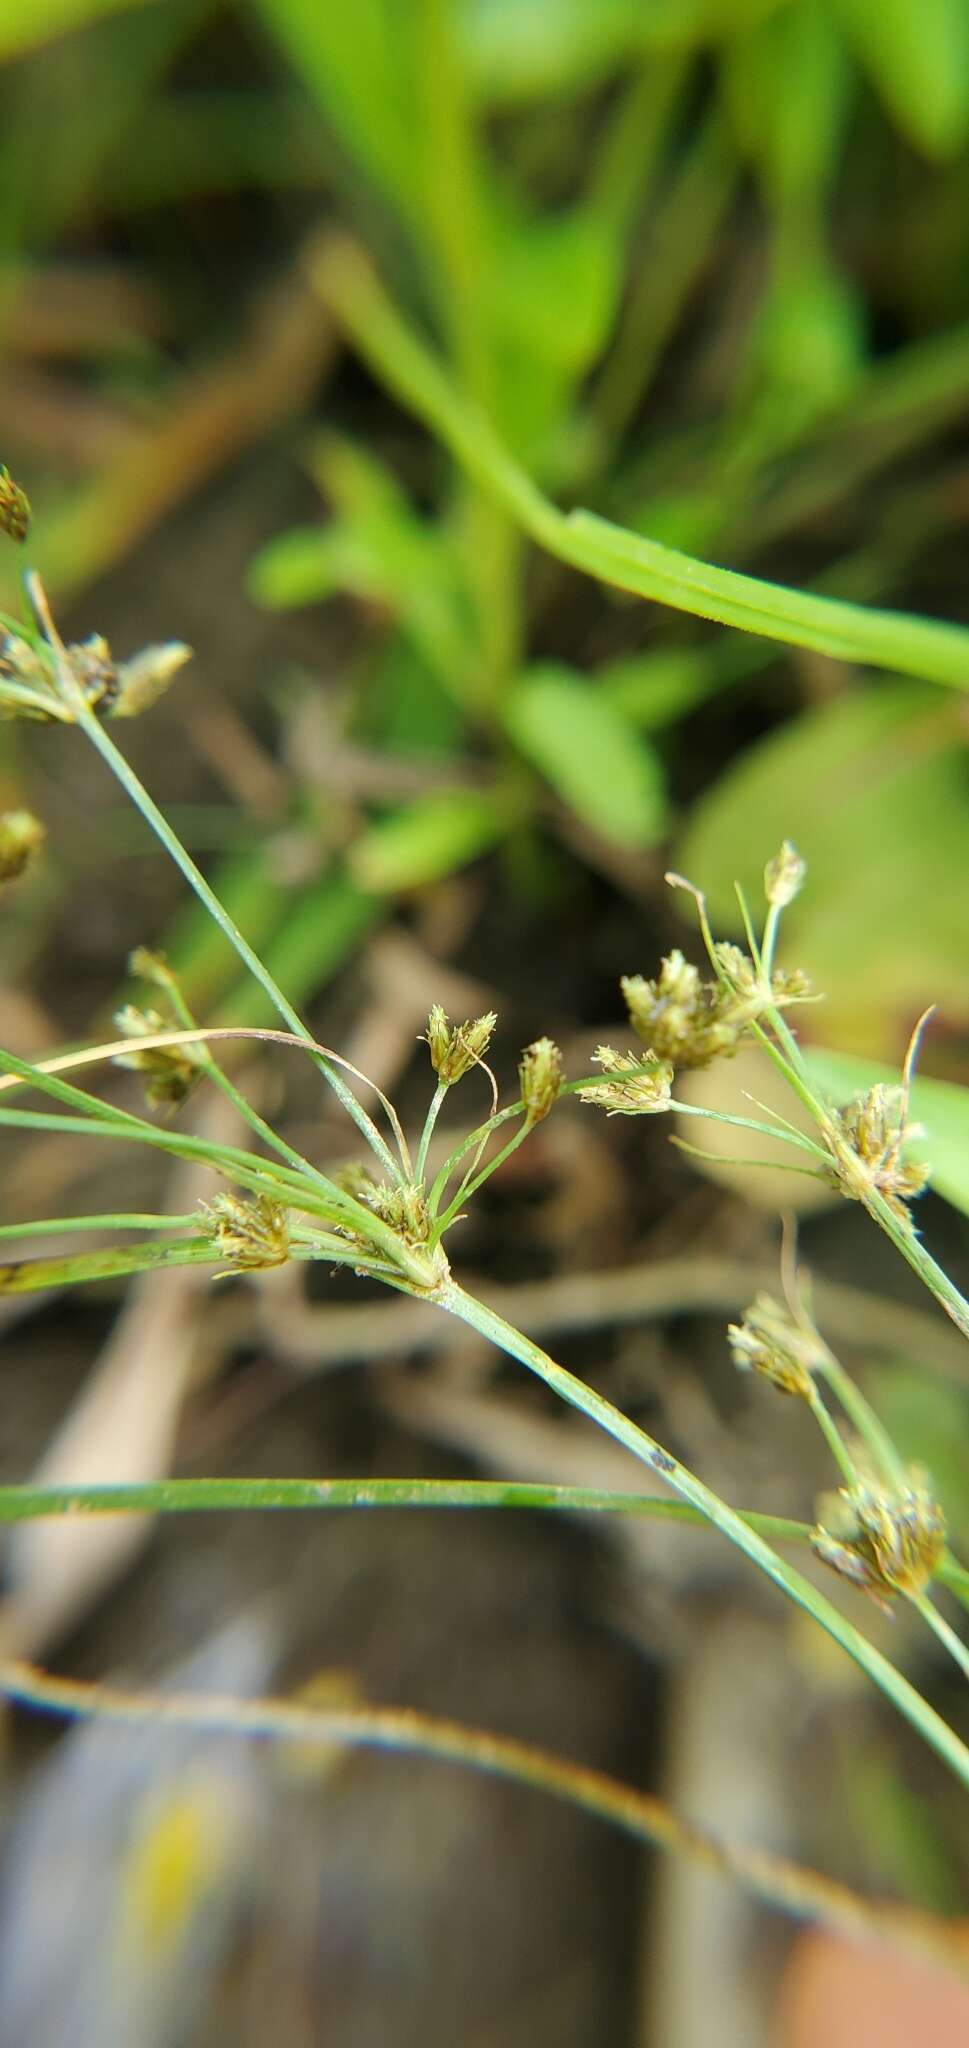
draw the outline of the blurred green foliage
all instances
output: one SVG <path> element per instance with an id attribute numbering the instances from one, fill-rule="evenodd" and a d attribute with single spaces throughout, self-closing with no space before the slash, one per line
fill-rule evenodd
<path id="1" fill-rule="evenodd" d="M 145 0 L 139 5 L 0 0 L 0 258 L 2 323 L 14 354 L 25 302 L 51 262 L 124 252 L 162 289 L 176 347 L 118 316 L 94 339 L 62 338 L 86 389 L 164 420 L 188 356 L 209 357 L 235 307 L 193 267 L 192 210 L 234 194 L 276 230 L 280 264 L 319 221 L 367 249 L 405 321 L 443 363 L 456 393 L 551 499 L 588 503 L 635 534 L 838 598 L 932 612 L 956 608 L 967 477 L 959 440 L 969 408 L 969 13 L 964 0 L 453 0 L 248 0 Z M 386 902 L 513 842 L 518 882 L 550 871 L 520 860 L 522 835 L 562 831 L 572 859 L 646 850 L 675 834 L 677 861 L 714 891 L 787 833 L 801 842 L 815 872 L 788 941 L 837 1003 L 816 1024 L 851 1049 L 895 1057 L 915 1010 L 938 996 L 953 1034 L 969 1025 L 969 976 L 951 877 L 966 871 L 965 736 L 955 701 L 669 613 L 585 586 L 535 552 L 507 503 L 374 405 L 372 433 L 357 390 L 338 431 L 308 431 L 301 458 L 321 497 L 321 518 L 277 537 L 252 563 L 250 595 L 271 610 L 350 596 L 361 609 L 360 653 L 340 684 L 341 729 L 354 743 L 435 769 L 425 793 L 373 799 L 348 821 L 295 782 L 292 821 L 320 840 L 311 916 L 255 846 L 231 853 L 221 884 L 283 949 L 300 989 L 311 994 L 381 916 Z M 38 566 L 67 587 L 123 553 L 132 474 L 111 459 L 58 463 L 47 448 L 26 476 L 37 506 Z M 194 1000 L 234 998 L 189 928 L 174 939 Z"/>

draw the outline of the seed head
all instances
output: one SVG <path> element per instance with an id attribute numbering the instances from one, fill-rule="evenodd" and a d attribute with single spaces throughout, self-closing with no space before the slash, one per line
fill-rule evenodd
<path id="1" fill-rule="evenodd" d="M 202 1211 L 213 1237 L 215 1248 L 230 1271 L 247 1271 L 273 1267 L 286 1263 L 290 1248 L 287 1215 L 283 1208 L 263 1194 L 251 1198 L 227 1192 L 216 1196 L 212 1202 L 202 1204 Z"/>
<path id="2" fill-rule="evenodd" d="M 9 882 L 20 877 L 45 840 L 46 830 L 42 823 L 28 810 L 22 809 L 0 814 L 0 883 Z"/>
<path id="3" fill-rule="evenodd" d="M 904 1161 L 902 1153 L 906 1141 L 921 1134 L 921 1127 L 907 1121 L 907 1087 L 881 1083 L 858 1095 L 841 1111 L 833 1112 L 824 1132 L 832 1158 L 831 1175 L 833 1184 L 852 1199 L 862 1199 L 872 1188 L 881 1194 L 900 1221 L 911 1222 L 907 1204 L 924 1190 L 931 1175 L 927 1165 Z"/>
<path id="4" fill-rule="evenodd" d="M 131 977 L 151 984 L 166 991 L 173 986 L 174 977 L 164 954 L 145 947 L 137 947 L 130 954 L 128 960 L 128 971 Z"/>
<path id="5" fill-rule="evenodd" d="M 600 1045 L 592 1057 L 603 1070 L 604 1079 L 579 1090 L 580 1100 L 605 1108 L 608 1114 L 636 1115 L 661 1113 L 670 1107 L 673 1074 L 671 1064 L 659 1059 L 652 1050 L 638 1056 L 631 1051 L 623 1054 L 608 1046 Z"/>
<path id="6" fill-rule="evenodd" d="M 441 1081 L 449 1087 L 462 1078 L 471 1067 L 481 1062 L 490 1042 L 497 1020 L 497 1014 L 491 1011 L 473 1021 L 467 1020 L 458 1027 L 452 1027 L 442 1007 L 434 1004 L 429 1014 L 425 1037 L 430 1049 L 432 1064 Z"/>
<path id="7" fill-rule="evenodd" d="M 126 662 L 115 662 L 107 639 L 97 633 L 61 649 L 59 668 L 50 646 L 40 637 L 36 641 L 8 632 L 0 642 L 0 716 L 72 723 L 77 711 L 61 675 L 66 667 L 75 688 L 90 708 L 110 717 L 132 717 L 151 707 L 191 655 L 191 650 L 179 641 L 148 647 Z"/>
<path id="8" fill-rule="evenodd" d="M 777 909 L 785 908 L 799 893 L 806 875 L 806 863 L 789 840 L 785 840 L 778 853 L 766 865 L 764 873 L 764 889 L 768 905 Z"/>
<path id="9" fill-rule="evenodd" d="M 0 465 L 0 529 L 17 543 L 24 543 L 29 530 L 31 509 L 27 494 L 14 480 L 5 466 Z"/>
<path id="10" fill-rule="evenodd" d="M 861 1587 L 883 1608 L 896 1594 L 919 1594 L 930 1581 L 945 1548 L 945 1522 L 942 1509 L 931 1494 L 925 1473 L 918 1468 L 911 1468 L 906 1485 L 896 1492 L 867 1482 L 842 1490 L 822 1505 L 822 1517 L 811 1536 L 812 1547 L 821 1560 Z"/>
<path id="11" fill-rule="evenodd" d="M 651 1051 L 675 1068 L 703 1068 L 719 1056 L 731 1056 L 752 1024 L 772 1005 L 781 1006 L 806 998 L 809 986 L 804 975 L 777 973 L 769 984 L 746 954 L 728 942 L 716 945 L 716 958 L 730 984 L 720 980 L 704 980 L 677 949 L 662 961 L 659 976 L 652 980 L 641 976 L 625 976 L 620 983 L 634 1029 Z"/>
<path id="12" fill-rule="evenodd" d="M 543 1037 L 524 1049 L 518 1072 L 522 1097 L 529 1126 L 533 1126 L 547 1116 L 560 1092 L 564 1078 L 561 1055 L 558 1047 L 548 1037 Z"/>
<path id="13" fill-rule="evenodd" d="M 177 673 L 191 657 L 192 649 L 183 643 L 175 641 L 145 648 L 128 661 L 118 664 L 114 694 L 109 708 L 109 715 L 117 718 L 137 716 L 151 707 L 168 688 Z"/>
<path id="14" fill-rule="evenodd" d="M 114 1055 L 116 1064 L 142 1073 L 145 1077 L 145 1091 L 148 1102 L 153 1107 L 174 1110 L 183 1104 L 200 1078 L 202 1068 L 196 1049 L 190 1045 L 138 1048 L 137 1040 L 171 1030 L 172 1026 L 155 1009 L 143 1010 L 129 1003 L 116 1013 L 115 1021 L 121 1035 L 132 1040 L 132 1051 Z"/>
<path id="15" fill-rule="evenodd" d="M 400 1187 L 387 1183 L 371 1182 L 368 1187 L 359 1189 L 359 1196 L 371 1210 L 409 1245 L 425 1244 L 429 1239 L 430 1223 L 425 1190 L 418 1184 Z"/>
<path id="16" fill-rule="evenodd" d="M 810 1403 L 813 1397 L 812 1373 L 818 1359 L 818 1345 L 811 1333 L 800 1326 L 788 1310 L 766 1293 L 760 1293 L 739 1324 L 729 1324 L 727 1335 L 734 1361 L 739 1369 L 753 1371 L 766 1379 L 781 1392 L 798 1397 Z"/>

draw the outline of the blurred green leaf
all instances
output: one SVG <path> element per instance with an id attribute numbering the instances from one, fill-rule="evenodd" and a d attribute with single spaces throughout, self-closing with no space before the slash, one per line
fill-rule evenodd
<path id="1" fill-rule="evenodd" d="M 643 732 L 659 731 L 673 723 L 712 693 L 720 681 L 716 662 L 711 660 L 709 650 L 656 649 L 619 658 L 597 671 L 596 686 L 620 714 Z"/>
<path id="2" fill-rule="evenodd" d="M 624 846 L 641 847 L 654 845 L 663 833 L 666 815 L 662 770 L 655 755 L 613 701 L 580 674 L 562 665 L 547 664 L 531 668 L 515 685 L 505 711 L 506 728 L 523 754 L 550 784 L 560 798 L 597 832 Z"/>
<path id="3" fill-rule="evenodd" d="M 204 0 L 154 0 L 128 9 L 42 5 L 36 0 L 30 7 L 31 40 L 53 44 L 18 66 L 8 81 L 2 133 L 2 175 L 0 179 L 0 244 L 4 257 L 35 252 L 78 216 L 84 219 L 99 196 L 99 183 L 112 157 L 135 146 L 142 114 L 180 49 L 198 29 L 205 10 Z M 16 54 L 18 43 L 3 40 L 22 20 L 20 5 L 0 0 L 0 58 Z M 58 24 L 63 13 L 66 27 L 75 19 L 90 21 L 90 33 L 61 38 Z"/>
<path id="4" fill-rule="evenodd" d="M 961 1548 L 969 1537 L 969 1507 L 965 1479 L 969 1450 L 969 1396 L 966 1389 L 925 1370 L 916 1358 L 903 1364 L 882 1364 L 878 1370 L 877 1397 L 878 1411 L 891 1437 L 907 1461 L 922 1465 L 928 1472 L 943 1504 L 953 1544 Z"/>
<path id="5" fill-rule="evenodd" d="M 465 724 L 452 696 L 448 694 L 437 675 L 404 633 L 393 633 L 367 666 L 365 683 L 361 685 L 353 728 L 354 735 L 381 746 L 394 755 L 448 756 L 457 752 Z"/>
<path id="6" fill-rule="evenodd" d="M 471 631 L 470 612 L 462 590 L 454 549 L 447 529 L 420 518 L 388 469 L 370 454 L 334 436 L 318 447 L 314 467 L 324 492 L 336 504 L 337 514 L 326 526 L 293 529 L 267 545 L 250 565 L 248 588 L 256 601 L 274 610 L 318 602 L 341 591 L 384 606 L 396 616 L 452 694 L 464 695 L 477 658 Z"/>
<path id="7" fill-rule="evenodd" d="M 833 176 L 849 101 L 850 71 L 842 40 L 826 6 L 815 0 L 796 0 L 796 4 L 776 8 L 725 47 L 723 67 L 727 103 L 735 134 L 746 158 L 756 169 L 771 206 L 781 208 L 816 200 Z"/>
<path id="8" fill-rule="evenodd" d="M 946 157 L 959 149 L 969 133 L 969 6 L 962 0 L 867 0 L 835 0 L 844 29 L 893 118 L 915 144 L 931 156 Z"/>
<path id="9" fill-rule="evenodd" d="M 933 1189 L 969 1216 L 969 1088 L 917 1075 L 911 1092 L 911 1114 L 915 1123 L 923 1127 L 924 1136 L 913 1138 L 906 1151 L 931 1165 Z M 899 1070 L 862 1057 L 810 1047 L 806 1055 L 813 1075 L 829 1096 L 840 1105 L 878 1083 L 899 1084 Z"/>
<path id="10" fill-rule="evenodd" d="M 508 827 L 507 807 L 489 793 L 470 790 L 434 792 L 376 822 L 355 841 L 347 857 L 353 877 L 363 889 L 380 893 L 409 890 L 441 879 L 471 862 L 500 841 Z"/>
<path id="11" fill-rule="evenodd" d="M 411 0 L 286 0 L 254 0 L 255 6 L 340 139 L 385 195 L 409 212 L 415 202 L 419 179 L 419 156 L 415 146 Z"/>
<path id="12" fill-rule="evenodd" d="M 546 96 L 566 89 L 585 90 L 620 64 L 642 41 L 644 9 L 641 0 L 583 0 L 463 0 L 462 33 L 470 71 L 480 96 L 493 105 Z"/>
<path id="13" fill-rule="evenodd" d="M 652 49 L 689 49 L 730 33 L 763 10 L 764 0 L 698 0 L 462 0 L 463 39 L 472 81 L 481 100 L 496 106 L 593 88 L 629 59 Z"/>
<path id="14" fill-rule="evenodd" d="M 262 946 L 262 957 L 270 972 L 297 1008 L 316 996 L 386 914 L 386 905 L 344 873 L 335 872 L 296 892 L 290 891 L 282 915 Z M 249 1025 L 271 1019 L 272 1007 L 264 993 L 247 977 L 220 1007 L 220 1019 Z"/>
<path id="15" fill-rule="evenodd" d="M 777 396 L 781 438 L 790 441 L 795 431 L 847 400 L 865 364 L 865 337 L 862 303 L 853 286 L 833 266 L 822 251 L 806 249 L 774 279 L 754 325 L 753 341 L 759 367 Z"/>
<path id="16" fill-rule="evenodd" d="M 601 350 L 614 314 L 621 285 L 618 238 L 607 221 L 585 209 L 555 216 L 509 222 L 497 242 L 494 279 L 495 323 L 499 335 L 517 344 L 540 364 L 574 377 L 580 376 Z"/>
<path id="17" fill-rule="evenodd" d="M 612 222 L 585 209 L 531 220 L 507 215 L 493 237 L 489 319 L 495 335 L 499 379 L 498 414 L 507 438 L 523 460 L 543 475 L 555 454 L 556 436 L 577 383 L 600 354 L 614 319 L 622 284 L 619 239 Z"/>
<path id="18" fill-rule="evenodd" d="M 811 1030 L 836 1044 L 895 1057 L 919 1011 L 937 1000 L 955 1022 L 969 1017 L 969 978 L 964 900 L 953 878 L 969 872 L 966 738 L 957 705 L 915 686 L 887 681 L 879 686 L 853 691 L 791 720 L 733 762 L 711 791 L 695 805 L 675 850 L 675 866 L 706 892 L 714 919 L 730 930 L 738 926 L 733 881 L 740 880 L 753 907 L 762 901 L 762 864 L 787 836 L 808 861 L 807 886 L 784 917 L 783 956 L 802 965 L 828 999 L 811 1011 Z"/>
<path id="19" fill-rule="evenodd" d="M 853 1746 L 849 1769 L 843 1773 L 843 1798 L 838 1802 L 841 1824 L 853 1844 L 861 1845 L 871 1884 L 897 1892 L 926 1911 L 955 1916 L 963 1903 L 958 1862 L 945 1838 L 942 1810 L 903 1781 L 889 1745 L 866 1743 Z"/>
<path id="20" fill-rule="evenodd" d="M 203 906 L 191 897 L 177 914 L 163 940 L 162 950 L 169 960 L 191 1008 L 201 1015 L 208 1015 L 238 974 L 238 960 Z M 274 873 L 265 844 L 231 856 L 219 863 L 211 879 L 222 904 L 253 947 L 260 950 L 280 918 L 290 892 Z M 249 976 L 246 984 L 255 999 L 260 991 Z"/>
<path id="21" fill-rule="evenodd" d="M 0 7 L 0 59 L 6 59 L 56 40 L 68 32 L 84 27 L 107 15 L 116 13 L 157 11 L 159 0 L 2 0 Z"/>
<path id="22" fill-rule="evenodd" d="M 325 525 L 294 528 L 267 544 L 254 559 L 247 575 L 247 588 L 254 601 L 270 610 L 285 610 L 319 602 L 339 592 L 349 592 L 369 599 L 386 597 L 386 584 L 377 555 L 345 521 L 335 520 Z"/>

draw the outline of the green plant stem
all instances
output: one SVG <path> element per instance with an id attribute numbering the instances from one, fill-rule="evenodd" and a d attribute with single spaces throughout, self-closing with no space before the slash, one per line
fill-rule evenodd
<path id="1" fill-rule="evenodd" d="M 849 1488 L 854 1488 L 858 1482 L 857 1470 L 837 1427 L 816 1388 L 812 1388 L 810 1410 L 823 1435 L 834 1460 L 842 1477 Z"/>
<path id="2" fill-rule="evenodd" d="M 412 0 L 422 94 L 420 143 L 424 172 L 424 206 L 428 248 L 433 256 L 439 315 L 450 343 L 458 383 L 487 417 L 497 398 L 489 287 L 490 255 L 476 119 L 467 86 L 451 0 Z M 520 627 L 517 582 L 519 540 L 502 507 L 476 478 L 466 478 L 462 510 L 464 553 L 484 660 L 484 697 L 489 704 L 502 694 L 517 667 Z"/>
<path id="3" fill-rule="evenodd" d="M 149 1482 L 48 1486 L 0 1484 L 0 1525 L 27 1520 L 87 1514 L 400 1510 L 559 1512 L 658 1520 L 698 1528 L 710 1526 L 707 1514 L 685 1500 L 587 1487 L 501 1480 L 366 1477 L 340 1479 L 249 1477 L 163 1479 Z M 811 1525 L 789 1518 L 744 1510 L 740 1518 L 751 1528 L 773 1541 L 804 1545 L 810 1540 Z M 937 1569 L 936 1579 L 965 1604 L 969 1604 L 969 1574 L 947 1553 Z"/>
<path id="4" fill-rule="evenodd" d="M 112 1247 L 44 1260 L 29 1259 L 0 1265 L 0 1296 L 33 1292 L 59 1286 L 69 1286 L 159 1269 L 202 1264 L 220 1265 L 220 1257 L 211 1240 L 176 1239 L 159 1244 L 120 1248 Z"/>
<path id="5" fill-rule="evenodd" d="M 897 1490 L 909 1484 L 904 1462 L 881 1422 L 863 1394 L 834 1355 L 823 1344 L 820 1348 L 818 1369 L 845 1412 L 881 1473 Z"/>
<path id="6" fill-rule="evenodd" d="M 259 1114 L 233 1082 L 207 1044 L 201 1038 L 195 1048 L 195 1054 L 205 1074 L 233 1106 L 252 1132 L 297 1171 L 306 1174 L 315 1182 L 329 1188 L 331 1184 L 312 1163 L 294 1148 Z M 174 975 L 168 973 L 165 983 L 172 1005 L 183 1026 L 188 1030 L 199 1030 L 198 1023 L 185 1001 Z"/>
<path id="7" fill-rule="evenodd" d="M 455 1219 L 463 1203 L 471 1198 L 477 1191 L 502 1165 L 518 1148 L 534 1127 L 526 1121 L 485 1165 L 477 1172 L 472 1172 L 471 1178 L 463 1182 L 457 1193 L 437 1223 L 434 1234 L 435 1240 L 444 1234 Z"/>
<path id="8" fill-rule="evenodd" d="M 126 760 L 85 705 L 83 715 L 78 710 L 78 722 L 146 820 L 215 923 L 276 1008 L 290 1030 L 305 1041 L 311 1039 L 311 1033 L 234 922 Z M 314 1050 L 311 1059 L 385 1169 L 399 1185 L 406 1177 L 372 1120 L 334 1067 Z"/>
<path id="9" fill-rule="evenodd" d="M 558 1365 L 538 1346 L 451 1280 L 437 1292 L 438 1303 L 529 1369 L 565 1401 L 606 1431 L 699 1511 L 763 1573 L 838 1642 L 954 1772 L 965 1786 L 969 1787 L 969 1749 L 890 1662 L 805 1579 L 774 1552 L 764 1539 L 699 1479 L 593 1389 Z"/>
<path id="10" fill-rule="evenodd" d="M 67 1217 L 24 1222 L 0 1227 L 0 1241 L 6 1241 L 108 1229 L 142 1231 L 152 1231 L 182 1227 L 198 1230 L 199 1214 L 186 1215 L 121 1212 Z"/>
<path id="11" fill-rule="evenodd" d="M 441 1109 L 449 1092 L 449 1085 L 443 1081 L 439 1081 L 427 1113 L 419 1142 L 414 1169 L 415 1183 L 422 1186 L 426 1169 L 427 1155 L 432 1135 Z"/>
<path id="12" fill-rule="evenodd" d="M 722 1111 L 715 1111 L 671 1098 L 668 1107 L 669 1111 L 682 1116 L 693 1116 L 735 1127 L 751 1130 L 776 1140 L 782 1140 L 808 1153 L 824 1165 L 829 1163 L 830 1155 L 802 1133 L 778 1120 L 773 1124 Z M 596 1085 L 605 1086 L 609 1077 L 600 1076 Z M 580 1083 L 579 1086 L 588 1087 L 590 1083 Z"/>
<path id="13" fill-rule="evenodd" d="M 901 1220 L 876 1188 L 871 1188 L 863 1198 L 864 1205 L 873 1219 L 885 1232 L 902 1256 L 965 1337 L 969 1338 L 969 1303 L 919 1239 L 912 1224 Z"/>
<path id="14" fill-rule="evenodd" d="M 514 1481 L 387 1478 L 308 1479 L 244 1478 L 166 1479 L 145 1483 L 47 1487 L 0 1485 L 0 1523 L 72 1514 L 420 1509 L 544 1511 L 620 1515 L 706 1526 L 707 1518 L 689 1504 L 668 1498 L 585 1487 Z M 806 1543 L 811 1531 L 807 1524 L 785 1518 L 755 1513 L 743 1516 L 750 1526 L 783 1542 Z"/>
<path id="15" fill-rule="evenodd" d="M 829 1155 L 801 1132 L 779 1130 L 776 1125 L 671 1099 L 662 1111 L 651 1112 L 655 1114 L 672 1113 L 698 1117 L 754 1131 L 775 1140 L 782 1136 L 823 1164 L 829 1163 Z M 445 1162 L 435 1179 L 428 1199 L 433 1214 L 449 1179 L 467 1153 L 482 1143 L 506 1122 L 525 1113 L 525 1104 L 518 1099 L 466 1135 Z M 576 1097 L 583 1091 L 608 1088 L 610 1076 L 601 1073 L 565 1083 L 560 1092 L 562 1097 Z M 489 1175 L 507 1154 L 503 1150 L 486 1169 Z M 517 1135 L 510 1149 L 528 1132 Z M 468 1190 L 464 1189 L 461 1199 L 465 1199 Z"/>
<path id="16" fill-rule="evenodd" d="M 863 1186 L 860 1179 L 851 1198 L 859 1200 L 963 1335 L 969 1338 L 969 1303 L 923 1244 L 911 1222 L 897 1214 L 873 1183 Z M 778 1046 L 760 1025 L 753 1025 L 754 1034 L 823 1133 L 836 1137 L 835 1111 L 832 1105 L 820 1097 L 808 1078 L 801 1051 L 779 1013 L 770 1012 L 770 1028 L 784 1043 Z M 832 1141 L 825 1154 L 829 1164 L 837 1161 L 837 1149 Z"/>
<path id="17" fill-rule="evenodd" d="M 514 1117 L 524 1113 L 524 1103 L 518 1102 L 497 1113 L 466 1135 L 440 1168 L 432 1186 L 428 1199 L 431 1215 L 436 1214 L 438 1204 L 451 1176 L 467 1153 L 477 1146 L 483 1145 L 491 1134 Z"/>
<path id="18" fill-rule="evenodd" d="M 356 246 L 328 240 L 309 261 L 313 280 L 335 316 L 388 386 L 447 444 L 452 452 L 539 545 L 576 568 L 647 599 L 756 634 L 844 659 L 870 663 L 962 688 L 969 687 L 969 633 L 960 628 L 796 591 L 699 561 L 582 510 L 564 515 L 542 494 L 509 453 L 483 414 L 456 390 L 440 364 L 403 321 Z"/>
<path id="19" fill-rule="evenodd" d="M 928 1594 L 924 1592 L 918 1595 L 911 1596 L 911 1602 L 966 1677 L 969 1677 L 969 1650 L 934 1605 Z"/>
<path id="20" fill-rule="evenodd" d="M 311 1181 L 277 1163 L 237 1149 L 190 1136 L 139 1126 L 136 1119 L 115 1121 L 86 1117 L 0 1109 L 0 1127 L 35 1129 L 146 1143 L 175 1157 L 196 1160 L 252 1192 L 267 1195 L 281 1204 L 344 1225 L 377 1250 L 419 1290 L 426 1288 L 431 1277 L 427 1261 L 369 1209 L 336 1187 L 330 1195 L 317 1194 Z M 358 1263 L 365 1263 L 367 1255 L 362 1242 Z"/>
<path id="21" fill-rule="evenodd" d="M 935 1577 L 940 1583 L 944 1584 L 963 1607 L 969 1609 L 969 1572 L 947 1551 L 937 1567 Z"/>
<path id="22" fill-rule="evenodd" d="M 45 632 L 58 669 L 62 691 L 80 727 L 146 821 L 211 917 L 291 1031 L 305 1041 L 312 1035 L 221 902 L 126 759 L 97 719 L 75 682 L 50 616 L 39 580 L 29 571 L 24 581 L 32 607 Z M 369 1145 L 398 1185 L 406 1177 L 371 1119 L 336 1070 L 315 1050 L 312 1056 L 317 1067 Z"/>

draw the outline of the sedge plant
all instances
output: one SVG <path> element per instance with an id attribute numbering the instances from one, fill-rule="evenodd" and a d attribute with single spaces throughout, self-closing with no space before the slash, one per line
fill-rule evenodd
<path id="1" fill-rule="evenodd" d="M 590 1074 L 568 1079 L 552 1039 L 540 1038 L 522 1052 L 515 1099 L 502 1104 L 492 1077 L 492 1109 L 432 1171 L 432 1138 L 441 1109 L 472 1072 L 483 1070 L 498 1020 L 492 1013 L 456 1024 L 432 1001 L 426 1027 L 430 1099 L 421 1128 L 409 1134 L 392 1103 L 333 1049 L 318 1043 L 222 905 L 110 734 L 112 720 L 144 711 L 184 664 L 188 650 L 176 642 L 118 664 L 100 637 L 68 647 L 59 636 L 38 577 L 26 574 L 27 623 L 7 621 L 0 651 L 0 706 L 6 715 L 74 725 L 104 761 L 279 1015 L 279 1029 L 209 1028 L 195 1020 L 165 959 L 142 948 L 131 961 L 148 999 L 119 1013 L 116 1038 L 34 1063 L 0 1051 L 0 1126 L 147 1146 L 211 1170 L 214 1192 L 193 1215 L 104 1214 L 4 1225 L 0 1238 L 14 1252 L 17 1239 L 90 1232 L 122 1241 L 0 1265 L 0 1292 L 15 1293 L 194 1263 L 224 1274 L 254 1274 L 295 1261 L 343 1268 L 463 1321 L 628 1451 L 630 1484 L 624 1493 L 497 1481 L 227 1479 L 76 1488 L 0 1487 L 0 1521 L 70 1512 L 419 1506 L 509 1506 L 672 1517 L 711 1526 L 847 1653 L 963 1785 L 969 1788 L 969 1747 L 911 1681 L 781 1549 L 800 1546 L 884 1606 L 908 1600 L 966 1676 L 969 1651 L 936 1602 L 940 1590 L 969 1607 L 969 1576 L 947 1548 L 943 1513 L 925 1473 L 908 1470 L 869 1403 L 822 1340 L 790 1275 L 785 1304 L 760 1297 L 729 1334 L 734 1360 L 806 1406 L 829 1446 L 837 1485 L 814 1526 L 737 1510 L 652 1436 L 463 1285 L 451 1266 L 451 1234 L 480 1189 L 564 1097 L 616 1116 L 712 1115 L 677 1099 L 677 1073 L 727 1057 L 753 1036 L 779 1068 L 814 1126 L 812 1135 L 772 1116 L 719 1115 L 721 1121 L 789 1143 L 791 1169 L 817 1176 L 866 1209 L 961 1331 L 969 1336 L 969 1306 L 920 1241 L 910 1208 L 927 1175 L 906 1158 L 912 1054 L 897 1088 L 878 1087 L 839 1110 L 816 1089 L 788 1017 L 811 994 L 805 976 L 774 965 L 779 919 L 804 881 L 804 865 L 789 844 L 767 863 L 762 927 L 743 903 L 746 949 L 715 939 L 701 895 L 694 891 L 709 966 L 702 972 L 674 952 L 653 977 L 629 976 L 622 983 L 635 1050 L 600 1045 Z M 162 1717 L 456 1757 L 562 1794 L 648 1839 L 720 1862 L 775 1905 L 955 1953 L 945 1931 L 864 1903 L 780 1861 L 714 1844 L 635 1792 L 524 1747 L 423 1717 L 377 1709 L 303 1710 L 285 1702 L 166 1701 L 63 1683 L 11 1659 L 0 1663 L 0 1693 L 54 1710 L 127 1719 Z M 366 1162 L 333 1175 L 297 1149 L 252 1106 L 220 1062 L 220 1046 L 241 1038 L 309 1058 L 352 1122 Z M 172 1115 L 202 1086 L 227 1095 L 249 1135 L 243 1146 L 196 1137 L 173 1122 Z M 79 1079 L 109 1062 L 138 1073 L 157 1119 L 106 1100 Z M 21 813 L 0 821 L 0 872 L 12 879 L 35 850 L 41 829 Z M 637 1491 L 637 1464 L 650 1482 Z"/>

